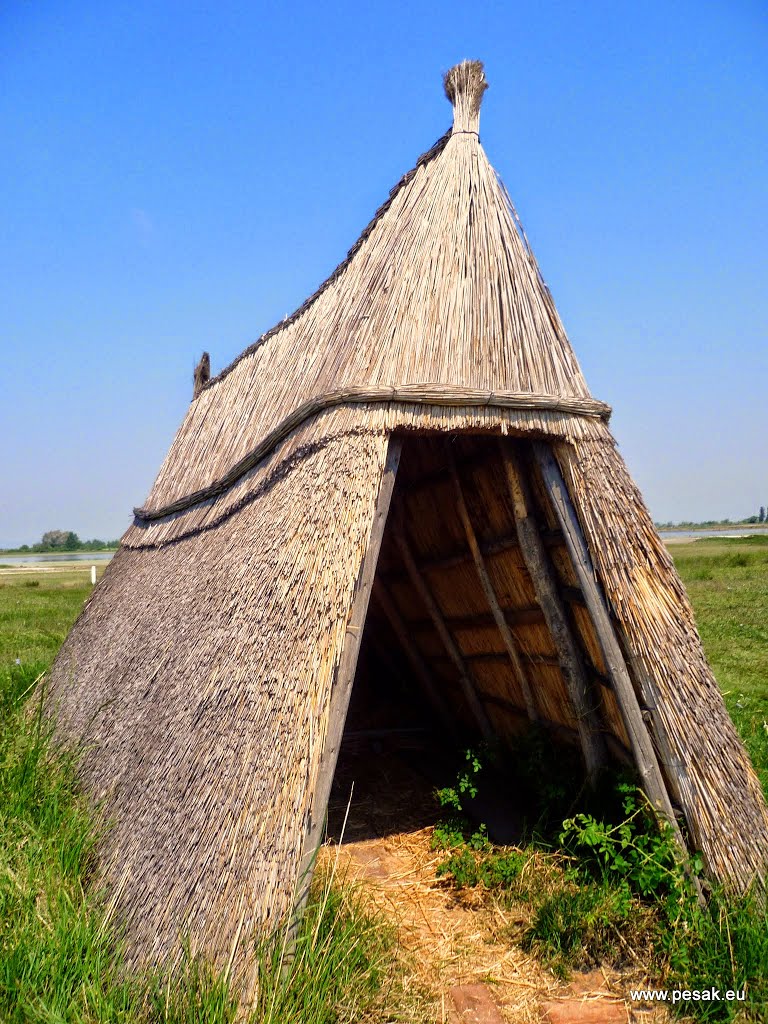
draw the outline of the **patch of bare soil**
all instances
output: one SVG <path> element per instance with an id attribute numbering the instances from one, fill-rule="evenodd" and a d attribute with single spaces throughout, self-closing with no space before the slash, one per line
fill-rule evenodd
<path id="1" fill-rule="evenodd" d="M 607 1024 L 641 1020 L 649 1024 L 652 1018 L 646 1013 L 634 1014 L 625 1002 L 626 986 L 617 974 L 606 971 L 577 976 L 571 984 L 563 984 L 501 933 L 513 922 L 508 912 L 492 905 L 477 892 L 455 890 L 449 882 L 436 878 L 436 869 L 446 854 L 430 849 L 436 810 L 429 783 L 396 758 L 371 756 L 346 763 L 338 773 L 329 813 L 329 841 L 321 852 L 321 865 L 351 879 L 363 882 L 373 904 L 397 922 L 403 946 L 411 955 L 419 984 L 434 994 L 435 1020 L 445 1024 L 496 1024 L 500 1022 L 566 1024 L 579 1021 Z"/>

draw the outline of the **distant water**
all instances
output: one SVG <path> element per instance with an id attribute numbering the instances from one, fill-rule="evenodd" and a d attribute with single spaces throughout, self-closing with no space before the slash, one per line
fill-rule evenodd
<path id="1" fill-rule="evenodd" d="M 738 528 L 718 530 L 660 530 L 661 539 L 670 538 L 678 538 L 682 539 L 693 538 L 697 539 L 702 538 L 737 538 L 748 537 L 755 534 L 768 534 L 768 528 L 759 527 L 757 528 Z"/>
<path id="2" fill-rule="evenodd" d="M 75 552 L 58 554 L 46 553 L 33 553 L 22 555 L 8 555 L 0 554 L 0 564 L 11 565 L 20 565 L 44 563 L 71 562 L 75 561 L 79 562 L 94 563 L 108 561 L 112 559 L 115 552 L 111 551 L 101 551 L 97 552 Z"/>

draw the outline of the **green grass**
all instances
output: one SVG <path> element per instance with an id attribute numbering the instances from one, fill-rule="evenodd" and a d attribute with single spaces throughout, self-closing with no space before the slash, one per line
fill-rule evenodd
<path id="1" fill-rule="evenodd" d="M 736 691 L 764 696 L 768 695 L 768 535 L 738 540 L 701 540 L 688 544 L 671 546 L 670 550 L 692 601 L 701 637 L 721 688 L 725 691 Z"/>
<path id="2" fill-rule="evenodd" d="M 378 911 L 372 912 L 363 888 L 343 882 L 339 884 L 332 877 L 314 879 L 314 897 L 305 915 L 294 955 L 286 966 L 284 934 L 279 932 L 259 946 L 260 983 L 254 1018 L 260 1024 L 332 1024 L 338 1021 L 361 1022 L 428 1021 L 433 1019 L 429 1011 L 429 995 L 412 986 L 410 974 L 393 968 L 398 939 L 396 927 Z"/>
<path id="3" fill-rule="evenodd" d="M 76 785 L 71 758 L 51 746 L 49 728 L 39 712 L 38 676 L 48 665 L 92 588 L 83 572 L 0 575 L 0 1021 L 9 1024 L 234 1024 L 238 1003 L 225 978 L 200 962 L 187 960 L 173 978 L 128 970 L 114 922 L 106 919 L 103 900 L 94 881 L 94 849 L 100 831 Z M 285 968 L 283 933 L 267 938 L 255 949 L 261 982 L 259 999 L 251 1018 L 259 1024 L 328 1024 L 405 1020 L 427 1022 L 427 996 L 411 989 L 394 928 L 349 885 L 317 879 L 297 940 L 297 953 Z"/>
<path id="4" fill-rule="evenodd" d="M 91 871 L 96 830 L 74 787 L 72 769 L 66 757 L 51 755 L 45 721 L 28 706 L 38 665 L 30 667 L 12 665 L 0 672 L 0 1018 L 10 1024 L 42 1021 L 125 1021 L 127 1013 L 141 1002 L 141 994 L 119 978 L 119 947 L 103 930 L 97 903 L 83 896 Z"/>
<path id="5" fill-rule="evenodd" d="M 12 665 L 18 658 L 23 666 L 36 667 L 41 671 L 48 667 L 92 589 L 90 582 L 90 566 L 77 570 L 34 572 L 11 572 L 0 574 L 0 666 Z"/>
<path id="6" fill-rule="evenodd" d="M 452 840 L 438 874 L 449 874 L 456 889 L 475 888 L 501 908 L 507 937 L 538 957 L 558 978 L 567 979 L 573 971 L 605 966 L 624 972 L 626 989 L 639 988 L 746 990 L 746 1002 L 681 1002 L 674 1010 L 702 1021 L 732 1021 L 763 1021 L 768 1002 L 768 919 L 765 901 L 751 893 L 736 898 L 716 888 L 709 891 L 706 906 L 698 906 L 696 890 L 679 859 L 677 844 L 669 829 L 660 829 L 645 800 L 631 784 L 623 783 L 617 789 L 624 802 L 618 820 L 580 812 L 564 822 L 559 836 L 537 837 L 521 848 L 499 848 L 473 835 L 462 845 L 456 845 L 454 833 L 442 835 Z"/>
<path id="7" fill-rule="evenodd" d="M 725 698 L 728 709 L 746 745 L 765 791 L 768 796 L 768 536 L 761 535 L 742 539 L 702 539 L 688 544 L 670 545 L 670 551 L 690 596 L 706 653 Z"/>
<path id="8" fill-rule="evenodd" d="M 96 826 L 75 786 L 72 765 L 59 753 L 52 755 L 44 722 L 34 715 L 34 680 L 49 664 L 91 590 L 88 569 L 53 572 L 0 572 L 0 1021 L 19 1024 L 231 1024 L 237 1005 L 225 981 L 201 964 L 189 961 L 175 979 L 137 975 L 126 970 L 114 922 L 106 922 L 93 875 Z M 751 978 L 752 998 L 767 1002 L 768 924 L 763 907 L 715 894 L 706 912 L 691 911 L 673 927 L 621 881 L 583 864 L 580 869 L 561 855 L 534 849 L 483 868 L 460 860 L 470 882 L 507 886 L 510 894 L 533 912 L 525 928 L 510 925 L 510 939 L 523 941 L 560 972 L 604 958 L 620 962 L 628 945 L 653 960 L 666 984 L 696 987 Z M 297 956 L 285 970 L 279 933 L 259 946 L 262 986 L 254 1018 L 261 1024 L 332 1024 L 343 1021 L 428 1020 L 425 998 L 407 991 L 406 978 L 392 928 L 347 887 L 320 883 L 301 930 Z M 706 539 L 670 547 L 688 589 L 704 644 L 737 726 L 768 790 L 768 537 L 756 536 L 741 540 Z M 729 1019 L 727 1004 L 711 1004 L 709 1019 Z"/>

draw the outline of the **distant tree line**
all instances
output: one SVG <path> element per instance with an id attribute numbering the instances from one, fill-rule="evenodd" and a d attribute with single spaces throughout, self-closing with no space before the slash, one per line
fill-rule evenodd
<path id="1" fill-rule="evenodd" d="M 98 539 L 85 540 L 81 541 L 77 534 L 71 531 L 51 530 L 43 534 L 40 542 L 30 545 L 23 545 L 16 550 L 20 552 L 30 552 L 30 553 L 96 551 L 118 547 L 119 541 L 105 541 Z"/>
<path id="2" fill-rule="evenodd" d="M 661 529 L 670 528 L 679 528 L 688 529 L 714 527 L 724 527 L 768 523 L 768 513 L 765 506 L 760 506 L 759 513 L 740 520 L 734 521 L 730 519 L 701 521 L 697 522 L 689 521 L 685 521 L 675 522 L 671 521 L 654 523 L 656 527 Z"/>

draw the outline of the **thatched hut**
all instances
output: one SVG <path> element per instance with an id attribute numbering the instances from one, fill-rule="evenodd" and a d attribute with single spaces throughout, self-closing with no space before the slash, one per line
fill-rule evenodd
<path id="1" fill-rule="evenodd" d="M 464 61 L 445 76 L 455 123 L 397 184 L 342 263 L 307 301 L 211 380 L 199 373 L 193 401 L 144 505 L 54 663 L 50 687 L 62 736 L 83 742 L 83 784 L 114 821 L 103 846 L 103 861 L 131 947 L 142 958 L 172 957 L 183 934 L 218 962 L 229 963 L 254 931 L 289 914 L 300 875 L 318 844 L 363 636 L 400 651 L 410 667 L 414 697 L 427 702 L 439 727 L 506 744 L 534 721 L 560 741 L 579 745 L 587 779 L 616 758 L 636 763 L 649 798 L 703 856 L 709 876 L 743 886 L 764 871 L 768 854 L 768 817 L 761 790 L 706 662 L 686 594 L 608 429 L 609 407 L 592 397 L 510 201 L 479 143 L 479 107 L 486 85 L 481 63 Z"/>

